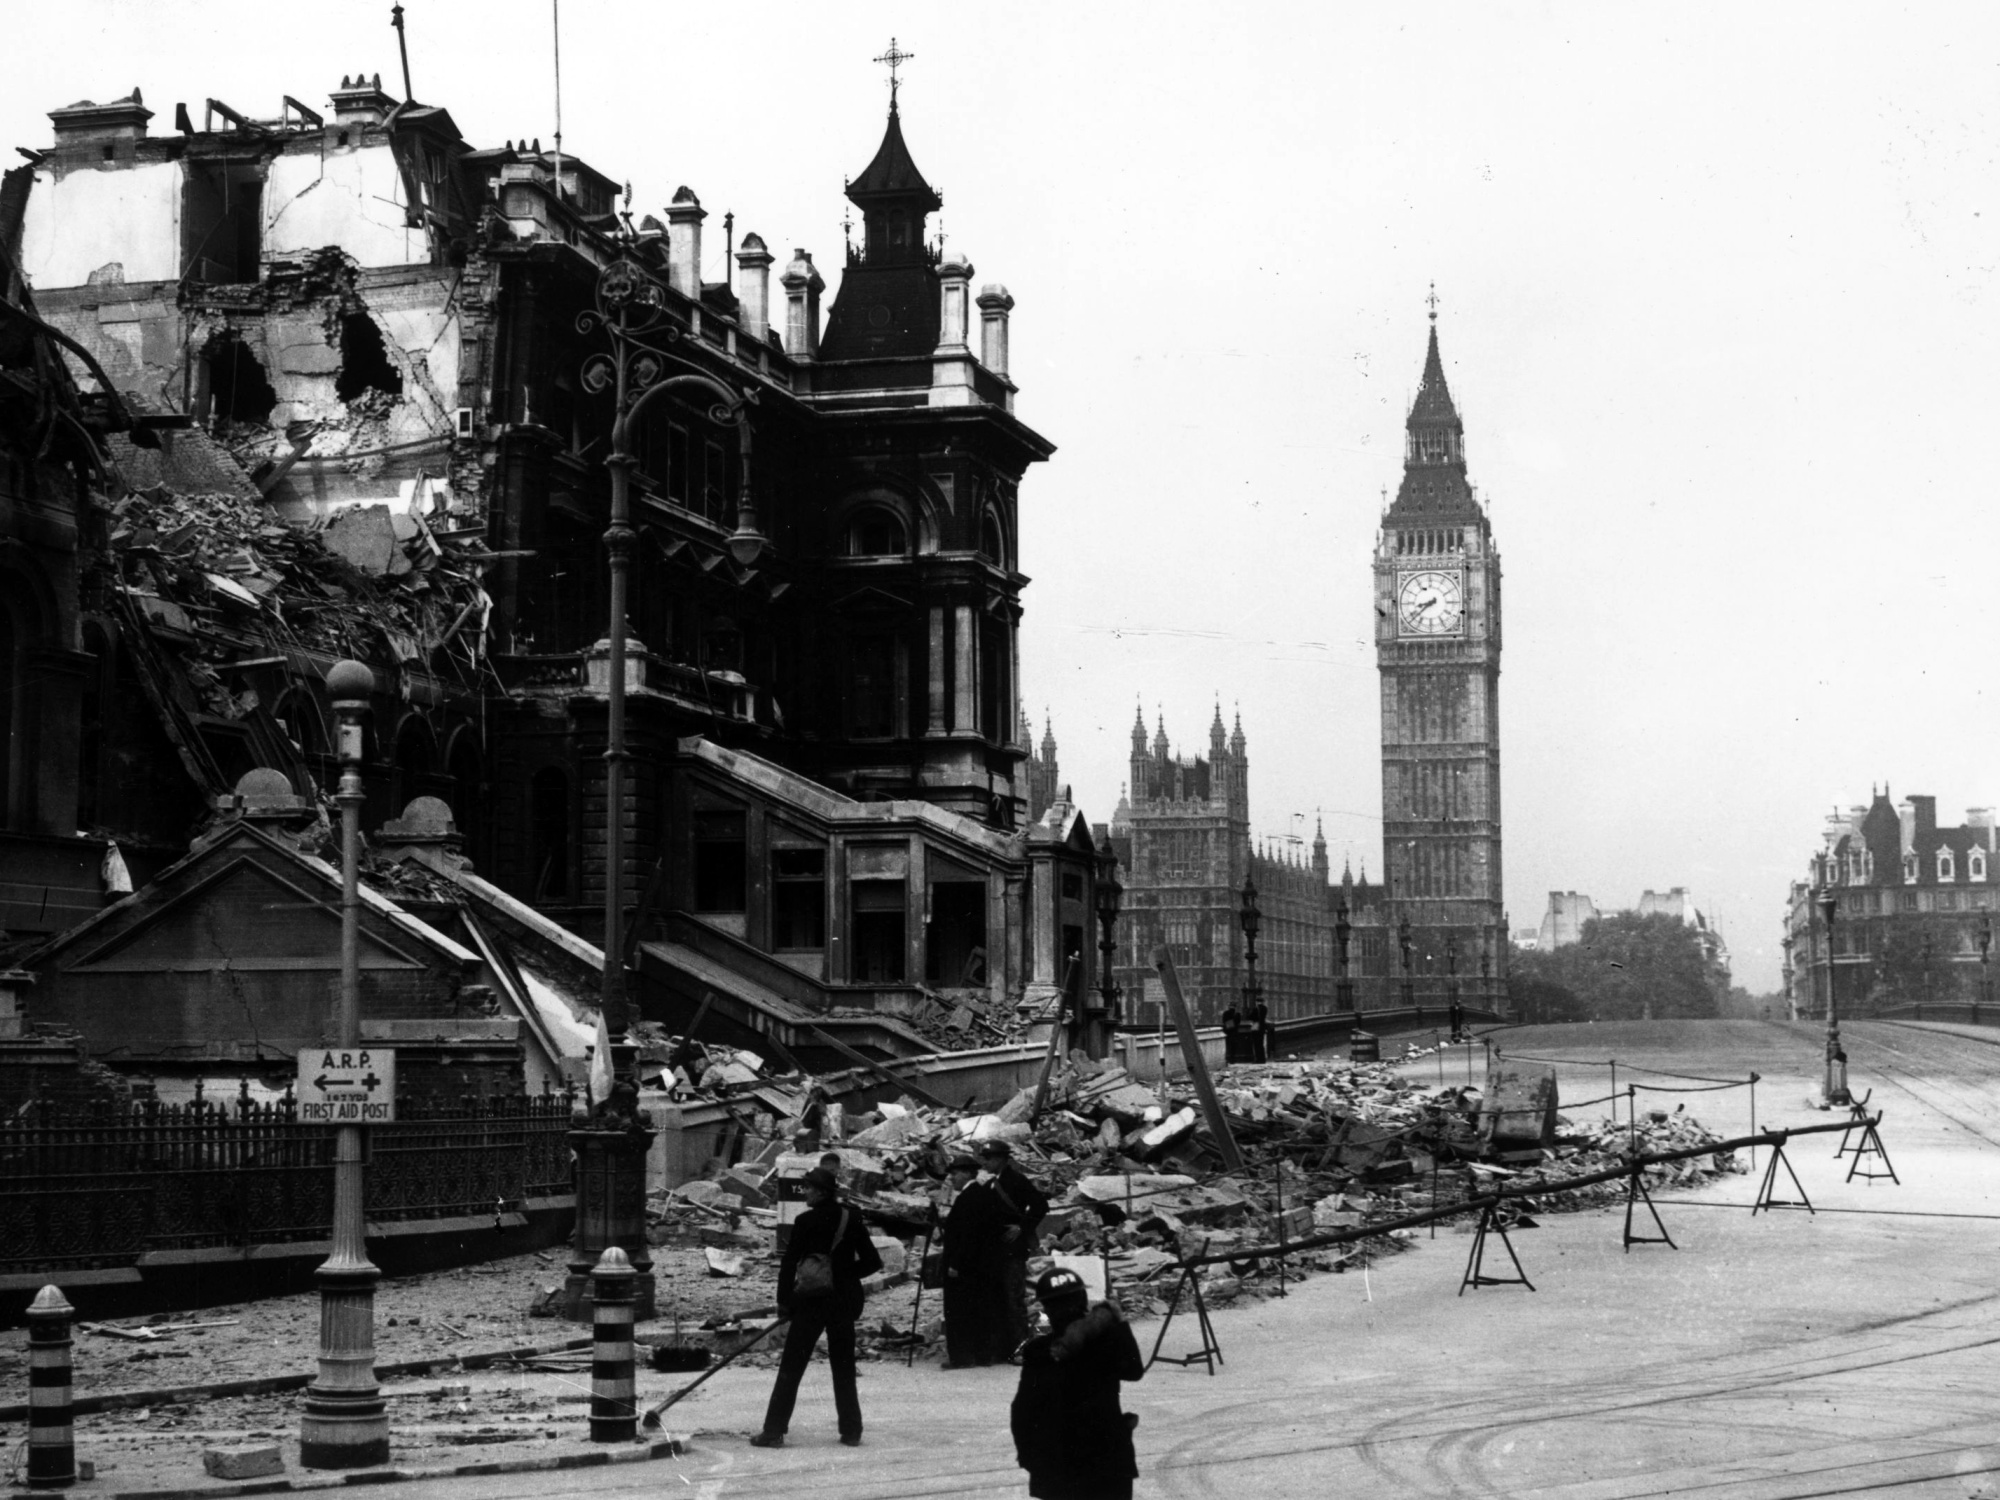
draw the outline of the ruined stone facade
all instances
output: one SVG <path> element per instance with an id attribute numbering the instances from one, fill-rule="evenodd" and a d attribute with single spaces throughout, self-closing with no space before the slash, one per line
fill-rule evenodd
<path id="1" fill-rule="evenodd" d="M 46 531 L 51 550 L 21 590 L 48 618 L 6 628 L 60 657 L 66 685 L 15 713 L 42 745 L 96 788 L 13 794 L 9 816 L 28 829 L 88 830 L 95 855 L 68 921 L 100 899 L 94 862 L 113 839 L 156 869 L 178 856 L 212 804 L 252 767 L 277 766 L 308 796 L 336 780 L 325 670 L 350 655 L 376 672 L 363 825 L 377 828 L 418 795 L 445 801 L 483 878 L 587 936 L 602 922 L 605 820 L 623 820 L 626 887 L 647 938 L 684 915 L 749 953 L 778 954 L 829 1005 L 968 979 L 999 997 L 1020 995 L 1031 971 L 1018 912 L 1034 879 L 1023 831 L 1054 797 L 1031 790 L 1018 688 L 1018 485 L 1053 446 L 1016 418 L 1006 356 L 1013 297 L 927 233 L 939 199 L 914 164 L 894 105 L 878 152 L 847 190 L 866 222 L 826 316 L 823 277 L 803 248 L 781 262 L 754 232 L 734 238 L 727 282 L 702 282 L 705 209 L 685 187 L 659 217 L 633 214 L 608 175 L 524 141 L 476 148 L 442 108 L 395 100 L 359 77 L 343 79 L 323 114 L 288 99 L 273 119 L 217 105 L 159 135 L 140 96 L 53 110 L 54 145 L 7 177 L 1 233 L 47 320 L 165 435 L 161 454 L 114 449 L 96 502 L 64 489 L 45 524 L 17 504 L 8 525 Z M 601 274 L 628 266 L 661 316 L 654 339 L 697 394 L 653 401 L 635 432 L 626 801 L 605 807 L 608 453 L 614 403 L 591 366 L 612 347 L 595 315 Z M 874 805 L 898 810 L 850 869 L 823 829 Z M 698 746 L 771 767 L 736 786 Z M 96 528 L 86 566 L 69 563 L 79 515 Z M 668 964 L 653 978 L 676 995 L 702 983 Z M 794 910 L 808 885 L 820 892 L 816 921 Z M 966 827 L 926 843 L 932 815 Z"/>

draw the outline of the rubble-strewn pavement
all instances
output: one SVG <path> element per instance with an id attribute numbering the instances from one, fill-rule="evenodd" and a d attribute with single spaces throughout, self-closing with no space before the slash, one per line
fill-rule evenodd
<path id="1" fill-rule="evenodd" d="M 1450 1059 L 1414 1049 L 1396 1065 L 1293 1061 L 1228 1069 L 1218 1089 L 1248 1162 L 1242 1176 L 1220 1174 L 1189 1095 L 1136 1085 L 1119 1067 L 1074 1057 L 1055 1070 L 1036 1122 L 1031 1089 L 992 1114 L 959 1115 L 904 1103 L 837 1118 L 849 1195 L 868 1217 L 886 1252 L 863 1325 L 863 1370 L 935 1367 L 942 1347 L 939 1297 L 918 1291 L 915 1275 L 945 1158 L 965 1140 L 1004 1138 L 1057 1202 L 1042 1230 L 1045 1250 L 1097 1261 L 1149 1348 L 1177 1278 L 1175 1250 L 1213 1253 L 1393 1218 L 1467 1195 L 1500 1171 L 1555 1179 L 1598 1169 L 1632 1145 L 1632 1129 L 1601 1104 L 1579 1118 L 1560 1117 L 1556 1150 L 1542 1165 L 1482 1163 L 1481 1094 L 1463 1081 L 1475 1052 L 1452 1048 Z M 553 1347 L 588 1330 L 530 1314 L 562 1279 L 564 1255 L 554 1251 L 383 1284 L 377 1298 L 377 1358 L 384 1366 L 432 1361 L 423 1372 L 387 1376 L 396 1468 L 429 1470 L 585 1451 L 589 1350 Z M 642 1340 L 725 1349 L 769 1322 L 776 1270 L 774 1174 L 790 1143 L 772 1140 L 751 1159 L 654 1198 L 650 1217 L 662 1317 L 641 1328 Z M 309 1369 L 319 1311 L 307 1295 L 78 1330 L 77 1391 L 88 1396 L 289 1374 Z M 203 1484 L 201 1449 L 270 1439 L 286 1450 L 293 1482 L 310 1480 L 296 1465 L 297 1391 L 198 1399 L 163 1399 L 79 1419 L 80 1451 L 99 1466 L 98 1488 L 110 1493 Z M 1406 1230 L 1286 1260 L 1282 1283 L 1295 1296 L 1302 1276 L 1378 1268 L 1383 1257 L 1418 1243 L 1421 1231 Z M 1202 1272 L 1207 1304 L 1218 1311 L 1271 1298 L 1282 1289 L 1277 1260 L 1243 1258 Z M 767 1386 L 777 1340 L 768 1341 L 673 1413 L 668 1432 L 704 1428 L 716 1393 Z M 1686 1112 L 1638 1122 L 1640 1149 L 1665 1149 L 1712 1140 Z M 0 1349 L 0 1373 L 19 1383 L 24 1366 L 20 1334 Z M 691 1377 L 646 1371 L 640 1385 L 649 1402 Z M 470 1370 L 455 1361 L 484 1351 L 543 1349 Z M 1672 1180 L 1690 1182 L 1742 1163 L 1701 1159 L 1705 1169 L 1677 1168 Z M 1533 1204 L 1542 1213 L 1599 1201 L 1552 1195 Z M 1195 1331 L 1190 1319 L 1169 1335 L 1176 1348 Z M 1449 1270 L 1429 1267 L 1440 1294 Z"/>

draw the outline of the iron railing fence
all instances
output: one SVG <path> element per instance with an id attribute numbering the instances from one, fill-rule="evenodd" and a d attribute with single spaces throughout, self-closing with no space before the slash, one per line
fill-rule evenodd
<path id="1" fill-rule="evenodd" d="M 0 1272 L 129 1267 L 149 1253 L 327 1240 L 331 1232 L 334 1129 L 298 1121 L 292 1098 L 263 1103 L 242 1095 L 238 1099 L 66 1107 L 38 1102 L 0 1123 Z M 368 1127 L 365 1214 L 371 1223 L 495 1216 L 525 1201 L 571 1193 L 571 1100 L 563 1095 L 400 1102 L 397 1122 Z"/>

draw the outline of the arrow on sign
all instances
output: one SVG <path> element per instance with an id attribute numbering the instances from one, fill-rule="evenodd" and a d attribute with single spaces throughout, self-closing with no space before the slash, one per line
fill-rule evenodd
<path id="1" fill-rule="evenodd" d="M 323 1091 L 332 1086 L 352 1086 L 357 1081 L 351 1078 L 330 1078 L 323 1073 L 313 1081 L 316 1087 Z"/>

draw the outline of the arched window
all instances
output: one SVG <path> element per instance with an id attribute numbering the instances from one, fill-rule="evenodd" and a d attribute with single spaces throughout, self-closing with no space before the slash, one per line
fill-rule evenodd
<path id="1" fill-rule="evenodd" d="M 562 768 L 551 766 L 536 772 L 530 784 L 528 888 L 531 900 L 538 902 L 562 902 L 570 897 L 571 821 L 569 778 Z"/>
<path id="2" fill-rule="evenodd" d="M 415 797 L 428 793 L 436 764 L 435 743 L 428 725 L 414 713 L 405 718 L 398 731 L 394 752 L 396 780 L 393 801 L 397 814 Z"/>
<path id="3" fill-rule="evenodd" d="M 1007 559 L 1002 531 L 998 519 L 992 512 L 988 510 L 982 521 L 980 550 L 982 555 L 997 566 L 1007 567 Z"/>
<path id="4" fill-rule="evenodd" d="M 476 867 L 483 865 L 486 848 L 482 810 L 482 759 L 475 731 L 464 727 L 452 741 L 447 764 L 451 783 L 449 802 L 457 829 L 466 841 L 466 849 Z"/>
<path id="5" fill-rule="evenodd" d="M 1985 851 L 1975 847 L 1969 854 L 1969 880 L 1976 882 L 1984 882 L 1987 877 L 1987 864 Z"/>
<path id="6" fill-rule="evenodd" d="M 1937 853 L 1936 865 L 1939 882 L 1952 882 L 1955 878 L 1955 862 L 1951 851 L 1947 848 L 1940 848 Z"/>
<path id="7" fill-rule="evenodd" d="M 885 507 L 871 506 L 856 512 L 848 521 L 843 552 L 850 557 L 902 556 L 908 552 L 908 531 L 900 517 Z"/>
<path id="8" fill-rule="evenodd" d="M 1903 877 L 1906 884 L 1915 884 L 1919 877 L 1919 862 L 1915 851 L 1905 853 L 1903 860 Z"/>

